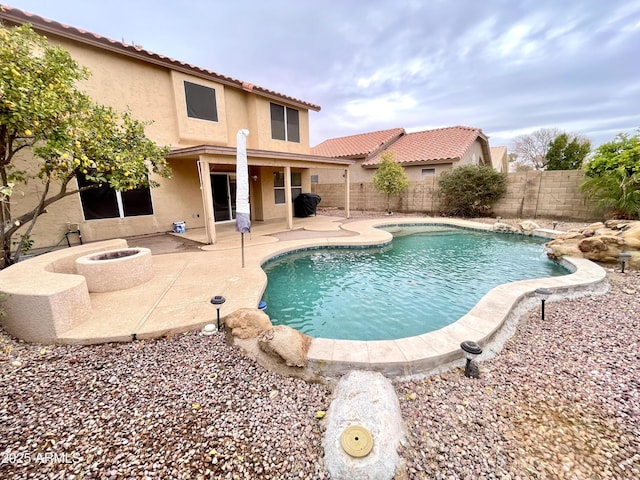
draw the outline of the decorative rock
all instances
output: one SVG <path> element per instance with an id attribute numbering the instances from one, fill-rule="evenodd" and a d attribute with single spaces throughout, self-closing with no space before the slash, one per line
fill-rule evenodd
<path id="1" fill-rule="evenodd" d="M 628 230 L 624 232 L 623 237 L 625 241 L 627 246 L 634 249 L 640 250 L 640 225 L 633 227 Z"/>
<path id="2" fill-rule="evenodd" d="M 324 443 L 324 458 L 325 466 L 333 479 L 350 479 L 385 480 L 394 478 L 399 460 L 397 450 L 403 438 L 403 426 L 398 399 L 391 382 L 378 372 L 362 371 L 352 371 L 340 379 L 333 394 L 334 397 L 325 417 L 327 422 Z M 351 430 L 371 434 L 355 438 L 348 438 L 346 442 L 344 436 L 350 434 Z M 362 441 L 363 447 L 359 445 Z"/>
<path id="3" fill-rule="evenodd" d="M 547 255 L 554 260 L 558 260 L 564 256 L 575 256 L 582 257 L 595 261 L 609 263 L 619 263 L 618 255 L 623 252 L 629 253 L 631 255 L 627 266 L 631 269 L 640 269 L 640 221 L 610 220 L 603 224 L 598 222 L 577 230 L 572 230 L 547 243 Z"/>
<path id="4" fill-rule="evenodd" d="M 257 337 L 262 332 L 272 326 L 269 316 L 265 312 L 258 309 L 248 308 L 241 308 L 226 316 L 224 321 L 226 326 L 231 329 L 231 334 L 236 337 L 244 339 Z"/>
<path id="5" fill-rule="evenodd" d="M 271 327 L 259 334 L 257 338 L 259 348 L 264 352 L 270 355 L 278 357 L 285 361 L 287 366 L 298 367 L 307 367 L 307 355 L 312 338 L 288 326 L 280 325 Z"/>
<path id="6" fill-rule="evenodd" d="M 518 232 L 518 230 L 508 224 L 500 222 L 496 222 L 493 226 L 493 230 L 496 232 L 505 233 L 514 233 Z"/>
<path id="7" fill-rule="evenodd" d="M 578 244 L 578 249 L 582 252 L 584 257 L 592 260 L 608 262 L 616 261 L 623 245 L 626 242 L 620 237 L 600 235 L 599 236 L 589 237 L 582 240 Z"/>
<path id="8" fill-rule="evenodd" d="M 523 233 L 530 235 L 536 230 L 540 228 L 540 226 L 536 223 L 530 220 L 526 220 L 519 223 L 519 226 Z"/>
<path id="9" fill-rule="evenodd" d="M 202 328 L 201 333 L 204 336 L 210 336 L 216 333 L 217 329 L 216 325 L 212 324 L 207 324 Z"/>

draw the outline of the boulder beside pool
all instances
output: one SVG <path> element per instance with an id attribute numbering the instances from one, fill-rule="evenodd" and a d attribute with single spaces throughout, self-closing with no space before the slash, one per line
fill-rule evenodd
<path id="1" fill-rule="evenodd" d="M 247 308 L 240 308 L 225 317 L 224 322 L 227 327 L 231 329 L 231 334 L 235 337 L 243 339 L 254 338 L 258 336 L 263 331 L 272 326 L 269 316 L 263 311 L 259 309 Z"/>
<path id="2" fill-rule="evenodd" d="M 554 260 L 559 260 L 564 256 L 582 257 L 593 261 L 613 264 L 620 263 L 620 253 L 629 253 L 629 260 L 626 267 L 630 269 L 640 269 L 640 221 L 620 220 L 609 220 L 603 223 L 598 222 L 579 229 L 571 230 L 551 241 L 546 244 L 548 257 Z"/>
<path id="3" fill-rule="evenodd" d="M 307 356 L 311 342 L 311 337 L 285 325 L 277 325 L 261 332 L 257 339 L 259 348 L 264 352 L 268 354 L 282 359 L 290 367 L 307 367 Z"/>
<path id="4" fill-rule="evenodd" d="M 334 390 L 333 399 L 325 417 L 326 429 L 323 445 L 325 466 L 333 479 L 338 480 L 358 479 L 363 480 L 392 480 L 401 462 L 397 450 L 404 437 L 404 431 L 399 402 L 394 388 L 390 381 L 378 372 L 354 370 L 342 377 Z"/>

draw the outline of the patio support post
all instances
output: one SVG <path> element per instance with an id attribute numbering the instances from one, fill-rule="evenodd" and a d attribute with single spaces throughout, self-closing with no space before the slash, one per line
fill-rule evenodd
<path id="1" fill-rule="evenodd" d="M 346 168 L 344 177 L 345 179 L 345 218 L 349 219 L 350 217 L 350 175 L 349 168 Z"/>
<path id="2" fill-rule="evenodd" d="M 293 227 L 293 210 L 291 190 L 291 167 L 287 165 L 285 168 L 285 173 L 284 177 L 285 185 L 285 199 L 286 211 L 287 229 L 292 231 Z"/>
<path id="3" fill-rule="evenodd" d="M 215 244 L 216 237 L 215 224 L 215 220 L 213 208 L 213 198 L 210 176 L 209 161 L 200 159 L 198 162 L 198 168 L 201 192 L 202 196 L 205 225 L 206 238 L 208 244 Z"/>

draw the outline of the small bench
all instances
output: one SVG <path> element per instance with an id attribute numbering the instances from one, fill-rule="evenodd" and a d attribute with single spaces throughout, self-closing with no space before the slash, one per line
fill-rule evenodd
<path id="1" fill-rule="evenodd" d="M 125 239 L 112 239 L 59 250 L 41 255 L 25 260 L 0 271 L 0 291 L 8 295 L 1 307 L 6 311 L 6 317 L 0 321 L 8 333 L 26 341 L 44 343 L 55 343 L 62 333 L 86 321 L 91 316 L 91 302 L 85 277 L 77 273 L 76 260 L 80 257 L 94 253 L 128 247 Z"/>

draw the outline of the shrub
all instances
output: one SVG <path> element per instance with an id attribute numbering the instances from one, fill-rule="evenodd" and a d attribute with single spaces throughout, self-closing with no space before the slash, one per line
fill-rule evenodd
<path id="1" fill-rule="evenodd" d="M 439 196 L 443 213 L 448 215 L 465 217 L 484 216 L 488 215 L 493 204 L 505 194 L 507 188 L 506 175 L 496 171 L 492 168 L 487 166 L 464 166 L 457 167 L 442 174 L 439 179 Z"/>
<path id="2" fill-rule="evenodd" d="M 640 129 L 639 133 L 633 136 L 623 133 L 619 134 L 613 141 L 601 145 L 596 151 L 595 155 L 587 164 L 585 168 L 585 179 L 581 186 L 587 200 L 591 199 L 596 201 L 599 206 L 607 210 L 615 218 L 635 219 L 640 218 Z"/>

